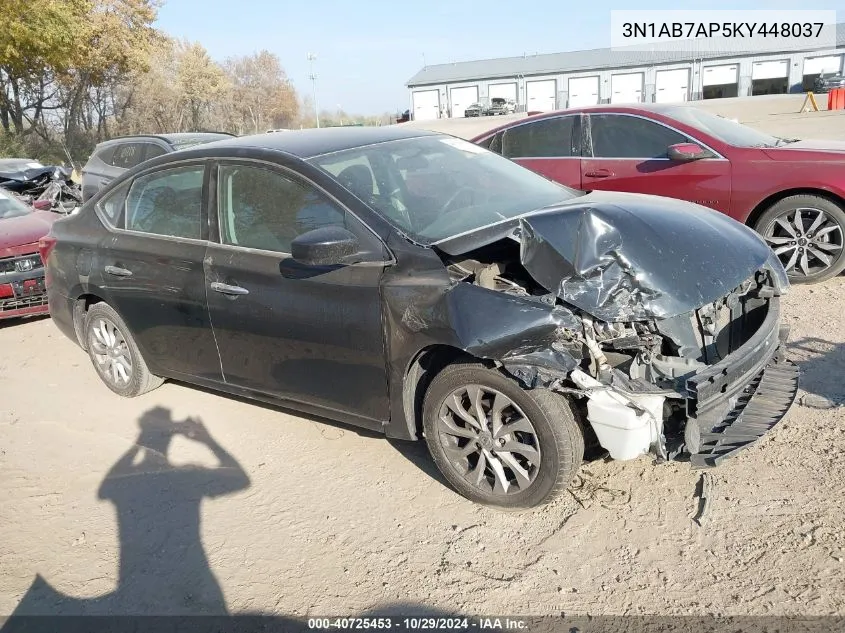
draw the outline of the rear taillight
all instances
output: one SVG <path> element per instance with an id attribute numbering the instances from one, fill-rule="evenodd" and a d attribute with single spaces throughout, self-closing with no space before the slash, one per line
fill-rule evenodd
<path id="1" fill-rule="evenodd" d="M 46 267 L 49 256 L 57 243 L 57 239 L 50 235 L 48 235 L 41 238 L 38 243 L 38 249 L 44 266 Z"/>
<path id="2" fill-rule="evenodd" d="M 48 266 L 48 258 L 55 247 L 57 243 L 57 239 L 51 235 L 48 235 L 41 238 L 38 243 L 39 252 L 44 268 L 44 277 L 45 287 L 49 287 L 51 281 Z"/>

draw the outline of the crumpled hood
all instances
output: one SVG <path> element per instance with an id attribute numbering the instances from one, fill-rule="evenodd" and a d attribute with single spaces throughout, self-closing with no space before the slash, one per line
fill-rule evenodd
<path id="1" fill-rule="evenodd" d="M 693 203 L 657 196 L 612 192 L 594 191 L 550 209 L 535 212 L 436 243 L 436 247 L 450 255 L 461 254 L 510 236 L 521 243 L 521 262 L 529 274 L 540 284 L 566 302 L 602 320 L 613 322 L 678 316 L 712 302 L 727 294 L 765 265 L 772 270 L 775 283 L 781 292 L 789 286 L 786 274 L 776 256 L 755 232 L 721 213 Z"/>
<path id="2" fill-rule="evenodd" d="M 517 235 L 521 243 L 521 262 L 534 279 L 563 300 L 605 321 L 623 321 L 677 316 L 717 300 L 735 288 L 774 257 L 768 246 L 752 230 L 720 213 L 695 204 L 654 196 L 602 193 L 581 198 L 581 204 L 569 205 L 521 218 Z"/>

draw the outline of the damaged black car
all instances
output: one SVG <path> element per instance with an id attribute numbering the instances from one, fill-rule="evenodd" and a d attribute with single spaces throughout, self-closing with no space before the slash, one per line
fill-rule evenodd
<path id="1" fill-rule="evenodd" d="M 508 508 L 534 507 L 565 489 L 580 467 L 587 443 L 599 446 L 614 459 L 627 460 L 650 454 L 660 460 L 683 459 L 695 466 L 714 466 L 756 440 L 783 418 L 797 391 L 797 368 L 784 358 L 780 299 L 789 286 L 782 265 L 757 234 L 722 214 L 694 204 L 654 196 L 569 190 L 500 156 L 463 140 L 418 130 L 391 127 L 311 130 L 231 139 L 159 157 L 124 174 L 72 216 L 58 221 L 42 244 L 51 316 L 62 331 L 86 350 L 100 378 L 112 391 L 131 398 L 175 379 L 316 414 L 407 440 L 424 439 L 437 466 L 456 491 L 477 502 Z"/>

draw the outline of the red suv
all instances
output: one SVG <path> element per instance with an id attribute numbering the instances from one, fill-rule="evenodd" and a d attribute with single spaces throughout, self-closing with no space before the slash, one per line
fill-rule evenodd
<path id="1" fill-rule="evenodd" d="M 780 258 L 793 283 L 812 283 L 829 279 L 845 269 L 843 246 L 845 223 L 845 141 L 808 141 L 776 137 L 693 107 L 677 105 L 640 105 L 636 106 L 600 106 L 549 113 L 518 120 L 477 137 L 472 140 L 562 184 L 585 190 L 609 190 L 651 194 L 683 199 L 716 209 L 756 229 Z"/>

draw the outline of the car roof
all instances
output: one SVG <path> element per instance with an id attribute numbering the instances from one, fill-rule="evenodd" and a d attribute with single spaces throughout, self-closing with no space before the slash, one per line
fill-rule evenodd
<path id="1" fill-rule="evenodd" d="M 128 135 L 115 137 L 99 143 L 98 147 L 122 142 L 152 139 L 158 139 L 167 142 L 168 144 L 175 145 L 187 140 L 208 138 L 209 139 L 214 139 L 222 137 L 230 137 L 235 138 L 235 135 L 227 132 L 181 132 L 179 133 L 147 134 Z"/>
<path id="2" fill-rule="evenodd" d="M 398 124 L 378 127 L 344 127 L 294 130 L 281 134 L 259 134 L 222 140 L 190 149 L 205 152 L 218 148 L 255 148 L 282 151 L 303 159 L 359 147 L 391 141 L 429 136 L 438 136 L 443 134 L 414 128 L 408 128 Z"/>

